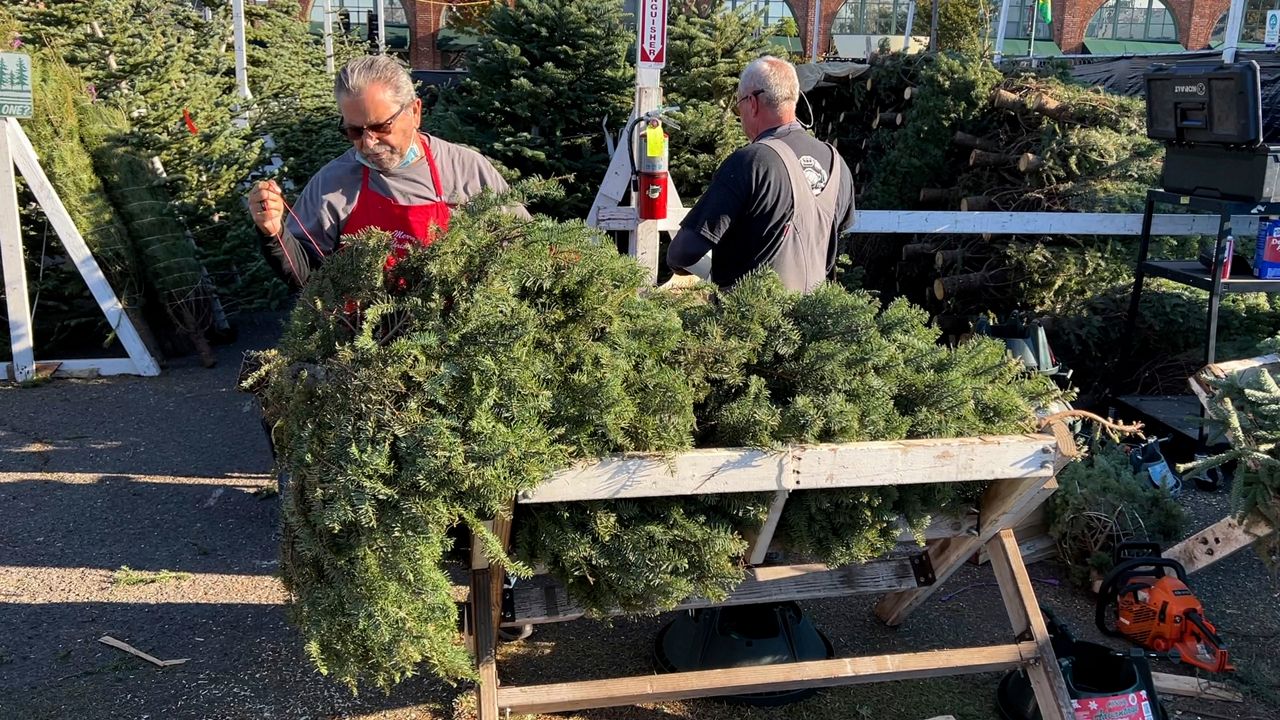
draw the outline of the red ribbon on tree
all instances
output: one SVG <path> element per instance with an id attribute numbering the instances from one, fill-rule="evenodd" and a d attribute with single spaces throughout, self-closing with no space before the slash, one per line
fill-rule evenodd
<path id="1" fill-rule="evenodd" d="M 196 126 L 188 109 L 184 107 L 183 112 L 183 119 L 187 129 L 192 135 L 198 134 L 199 130 L 197 126 Z"/>

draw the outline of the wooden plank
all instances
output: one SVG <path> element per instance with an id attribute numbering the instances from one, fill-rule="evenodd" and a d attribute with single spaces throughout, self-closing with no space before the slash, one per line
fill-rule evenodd
<path id="1" fill-rule="evenodd" d="M 497 643 L 497 630 L 500 619 L 502 590 L 504 574 L 500 565 L 485 563 L 485 567 L 471 571 L 471 607 L 474 626 L 475 653 L 477 658 L 478 680 L 476 691 L 478 718 L 482 720 L 499 720 L 497 699 L 498 681 L 496 653 Z M 500 516 L 487 525 L 498 537 L 505 549 L 509 540 L 511 525 L 511 516 L 509 512 L 505 517 Z M 472 542 L 473 548 L 479 543 L 473 534 Z"/>
<path id="2" fill-rule="evenodd" d="M 889 625 L 898 625 L 912 612 L 930 598 L 962 564 L 1000 531 L 1017 523 L 1057 489 L 1057 482 L 1052 478 L 1045 480 L 1038 478 L 1005 478 L 992 483 L 985 492 L 981 504 L 981 526 L 977 535 L 956 537 L 932 543 L 929 550 L 936 577 L 935 585 L 892 593 L 883 598 L 876 608 L 877 615 Z"/>
<path id="3" fill-rule="evenodd" d="M 1223 683 L 1210 681 L 1195 677 L 1185 676 L 1153 671 L 1151 674 L 1157 694 L 1181 696 L 1238 703 L 1243 701 L 1243 694 Z"/>
<path id="4" fill-rule="evenodd" d="M 503 687 L 498 690 L 498 706 L 516 715 L 529 715 L 754 692 L 768 692 L 999 671 L 1020 665 L 1037 652 L 1033 643 L 1015 644 L 771 665 L 517 687 Z"/>
<path id="5" fill-rule="evenodd" d="M 1037 647 L 1037 659 L 1025 668 L 1031 682 L 1043 720 L 1070 720 L 1075 717 L 1070 696 L 1066 686 L 1030 579 L 1020 555 L 1016 537 L 1011 528 L 1002 530 L 986 544 L 1015 638 L 1021 638 L 1028 634 Z"/>
<path id="6" fill-rule="evenodd" d="M 537 489 L 521 494 L 519 502 L 532 503 L 762 491 L 819 489 L 1001 479 L 1050 477 L 1060 456 L 1051 435 L 1029 434 L 984 438 L 934 439 L 791 446 L 779 451 L 743 448 L 701 449 L 669 456 L 636 454 L 610 456 L 557 472 Z"/>
<path id="7" fill-rule="evenodd" d="M 34 341 L 16 187 L 16 179 L 8 131 L 0 126 L 0 273 L 4 283 L 10 340 L 13 362 L 4 364 L 5 370 L 1 377 L 11 374 L 19 383 L 33 378 L 35 364 L 34 355 Z M 17 123 L 16 119 L 0 119 L 2 124 Z"/>
<path id="8" fill-rule="evenodd" d="M 765 558 L 769 550 L 769 546 L 773 539 L 790 491 L 784 488 L 777 490 L 764 524 L 751 540 L 751 546 L 748 555 L 748 563 L 752 565 L 759 565 L 765 562 Z"/>
<path id="9" fill-rule="evenodd" d="M 35 151 L 19 124 L 11 118 L 6 123 L 8 138 L 16 164 L 62 242 L 64 250 L 73 261 L 112 328 L 135 365 L 137 374 L 145 376 L 159 376 L 159 367 L 148 351 L 65 207 L 39 164 Z"/>
<path id="10" fill-rule="evenodd" d="M 691 598 L 680 603 L 676 609 L 690 609 L 714 606 L 741 605 L 778 601 L 814 599 L 876 593 L 918 587 L 908 558 L 893 558 L 833 569 L 821 564 L 770 566 L 748 569 L 747 578 L 725 601 L 712 602 L 702 598 Z M 507 626 L 561 622 L 582 617 L 584 613 L 561 585 L 520 583 L 514 589 L 514 619 L 503 624 Z"/>
<path id="11" fill-rule="evenodd" d="M 1136 236 L 1141 234 L 1142 214 L 1039 212 L 993 212 L 870 210 L 859 210 L 850 232 L 874 234 L 1023 234 L 1042 235 L 1048 230 L 1055 234 L 1080 235 L 1125 235 Z M 1156 235 L 1217 235 L 1219 217 L 1210 215 L 1158 214 L 1153 216 L 1152 233 Z M 1232 224 L 1240 238 L 1252 236 L 1248 226 L 1256 228 L 1257 216 L 1233 216 Z"/>
<path id="12" fill-rule="evenodd" d="M 1251 545 L 1259 539 L 1273 533 L 1274 529 L 1266 518 L 1254 512 L 1242 521 L 1233 515 L 1223 519 L 1183 540 L 1163 553 L 1163 557 L 1173 559 L 1182 564 L 1188 574 L 1196 572 Z"/>

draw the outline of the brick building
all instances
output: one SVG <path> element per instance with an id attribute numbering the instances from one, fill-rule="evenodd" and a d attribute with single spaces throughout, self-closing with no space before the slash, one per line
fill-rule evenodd
<path id="1" fill-rule="evenodd" d="M 1048 27 L 1037 19 L 1035 51 L 1037 55 L 1089 53 L 1154 52 L 1204 49 L 1221 37 L 1230 0 L 1051 0 L 1053 22 Z M 782 35 L 797 35 L 784 40 L 797 54 L 809 55 L 816 27 L 818 52 L 843 57 L 863 57 L 883 40 L 901 49 L 906 28 L 908 0 L 727 0 L 728 6 L 761 12 L 768 27 Z M 453 66 L 461 48 L 457 34 L 448 30 L 450 14 L 456 12 L 443 0 L 384 0 L 387 44 L 394 51 L 405 53 L 413 69 L 432 70 Z M 1005 37 L 1006 56 L 1029 50 L 1035 0 L 1010 0 Z M 375 0 L 327 0 L 331 11 L 356 32 L 376 25 Z M 325 0 L 302 0 L 302 10 L 318 32 L 323 16 Z M 1249 6 L 1274 7 L 1280 0 L 1250 0 Z M 929 15 L 929 0 L 919 0 L 918 14 Z M 626 9 L 634 8 L 637 0 L 621 0 Z M 916 38 L 912 48 L 919 48 L 927 38 Z M 923 20 L 915 28 L 928 27 Z"/>

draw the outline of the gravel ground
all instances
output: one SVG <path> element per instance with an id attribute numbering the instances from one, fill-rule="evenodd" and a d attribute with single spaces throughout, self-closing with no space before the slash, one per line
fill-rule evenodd
<path id="1" fill-rule="evenodd" d="M 238 345 L 219 349 L 219 367 L 208 371 L 189 361 L 172 362 L 161 377 L 55 382 L 29 389 L 0 387 L 0 718 L 53 719 L 375 718 L 452 720 L 467 716 L 465 690 L 419 677 L 386 695 L 372 689 L 356 696 L 312 670 L 288 621 L 277 573 L 276 510 L 268 449 L 253 400 L 233 388 L 240 355 L 246 349 L 271 345 L 279 330 L 278 318 L 244 320 Z M 1246 551 L 1194 576 L 1192 584 L 1243 666 L 1236 680 L 1249 697 L 1243 704 L 1180 700 L 1169 703 L 1181 718 L 1280 719 L 1280 661 L 1273 649 L 1280 629 L 1280 595 L 1256 556 Z M 989 568 L 966 567 L 900 629 L 885 628 L 871 614 L 874 598 L 837 599 L 805 605 L 842 655 L 898 652 L 1008 641 L 1007 620 Z M 787 708 L 759 710 L 701 701 L 579 713 L 584 720 L 683 718 L 922 719 L 949 712 L 962 720 L 993 718 L 994 675 L 838 688 Z M 651 638 L 667 617 L 548 625 L 524 643 L 503 646 L 503 681 L 524 684 L 648 672 Z M 1065 585 L 1036 582 L 1041 602 L 1062 616 L 1082 638 L 1093 639 L 1091 599 Z M 1186 501 L 1199 528 L 1226 514 L 1226 494 L 1190 493 Z M 97 641 L 106 634 L 162 659 L 189 659 L 163 669 Z M 1032 577 L 1051 582 L 1063 579 L 1054 563 L 1032 565 Z M 180 574 L 154 582 L 140 582 L 163 570 Z M 1184 673 L 1166 663 L 1156 669 Z"/>

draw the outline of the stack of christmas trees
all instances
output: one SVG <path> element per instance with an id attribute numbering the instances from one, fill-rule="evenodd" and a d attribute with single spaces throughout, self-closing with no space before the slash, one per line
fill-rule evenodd
<path id="1" fill-rule="evenodd" d="M 786 293 L 772 274 L 753 275 L 728 292 L 673 293 L 646 288 L 645 272 L 580 223 L 516 220 L 490 199 L 455 217 L 449 233 L 428 248 L 388 260 L 385 237 L 356 238 L 310 282 L 279 349 L 266 354 L 253 383 L 260 388 L 290 485 L 286 496 L 284 578 L 297 600 L 296 615 L 317 665 L 350 682 L 394 683 L 425 661 L 442 677 L 466 676 L 471 667 L 456 635 L 454 605 L 441 564 L 459 523 L 487 539 L 483 550 L 513 572 L 543 562 L 586 608 L 654 611 L 692 595 L 721 598 L 743 578 L 744 533 L 760 524 L 769 500 L 752 494 L 542 506 L 516 517 L 518 558 L 508 558 L 480 521 L 507 511 L 512 498 L 573 461 L 621 451 L 675 452 L 695 446 L 777 446 L 785 443 L 960 436 L 1028 430 L 1037 405 L 1056 393 L 1045 381 L 1024 376 L 999 343 L 979 340 L 953 349 L 940 346 L 923 313 L 902 301 L 882 309 L 873 296 L 830 286 L 804 297 Z M 932 513 L 965 510 L 967 500 L 951 485 L 798 493 L 783 516 L 782 539 L 831 563 L 866 560 L 895 545 L 903 516 L 920 528 Z"/>

